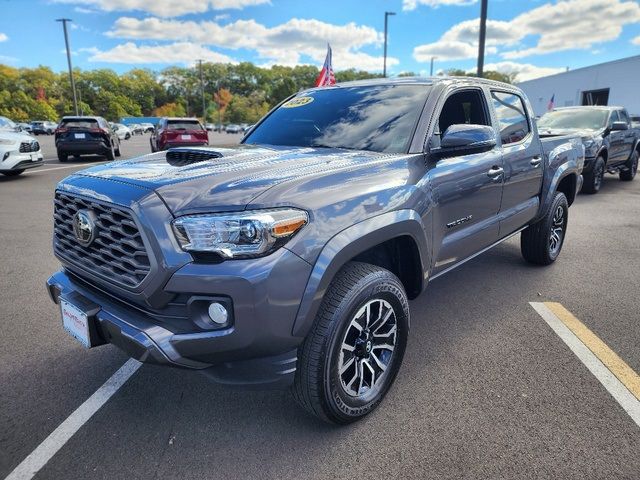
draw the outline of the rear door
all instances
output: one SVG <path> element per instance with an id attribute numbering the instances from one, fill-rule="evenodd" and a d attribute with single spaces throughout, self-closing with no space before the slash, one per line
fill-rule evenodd
<path id="1" fill-rule="evenodd" d="M 498 223 L 497 218 L 502 190 L 502 161 L 500 149 L 496 147 L 488 151 L 434 160 L 429 160 L 428 181 L 437 205 L 433 220 L 437 223 L 434 229 L 434 246 L 439 249 L 434 252 L 435 264 L 432 271 L 434 275 L 442 272 L 496 242 L 498 238 Z M 431 146 L 440 146 L 436 144 L 449 126 L 457 124 L 470 124 L 491 125 L 490 114 L 483 89 L 469 87 L 449 93 L 437 114 L 438 118 L 434 133 L 431 137 Z"/>
<path id="2" fill-rule="evenodd" d="M 613 166 L 623 161 L 625 138 L 626 131 L 613 131 L 611 128 L 614 122 L 621 121 L 617 109 L 611 112 L 608 125 L 609 129 L 609 148 L 607 165 Z"/>
<path id="3" fill-rule="evenodd" d="M 505 172 L 504 177 L 504 185 L 500 210 L 500 236 L 502 237 L 515 231 L 534 217 L 538 209 L 544 168 L 540 142 L 534 128 L 529 114 L 531 110 L 527 105 L 523 97 L 513 92 L 491 89 L 491 98 L 495 121 L 499 128 L 499 142 L 501 146 Z"/>
<path id="4" fill-rule="evenodd" d="M 631 155 L 635 142 L 635 136 L 636 134 L 632 128 L 632 125 L 628 114 L 625 109 L 620 109 L 618 113 L 620 120 L 626 123 L 628 127 L 628 130 L 619 133 L 623 133 L 624 141 L 621 147 L 621 160 L 626 162 Z"/>

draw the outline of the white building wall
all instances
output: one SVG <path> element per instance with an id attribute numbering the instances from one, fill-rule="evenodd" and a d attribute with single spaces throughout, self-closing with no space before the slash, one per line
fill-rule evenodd
<path id="1" fill-rule="evenodd" d="M 608 105 L 612 105 L 626 107 L 629 112 L 635 114 L 640 114 L 640 55 L 632 57 L 583 68 L 519 83 L 518 85 L 527 95 L 537 116 L 546 112 L 549 101 L 555 93 L 555 107 L 581 105 L 583 91 L 595 90 L 609 88 L 609 96 Z"/>

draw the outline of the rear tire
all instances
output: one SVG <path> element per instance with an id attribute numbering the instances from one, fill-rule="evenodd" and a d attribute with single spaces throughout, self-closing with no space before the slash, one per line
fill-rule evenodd
<path id="1" fill-rule="evenodd" d="M 558 192 L 555 195 L 550 207 L 544 217 L 535 223 L 531 225 L 521 233 L 521 252 L 525 260 L 532 264 L 543 265 L 548 265 L 554 262 L 560 254 L 566 234 L 568 222 L 568 202 L 564 193 Z"/>
<path id="2" fill-rule="evenodd" d="M 634 179 L 637 172 L 639 160 L 639 154 L 637 150 L 632 153 L 632 154 L 626 165 L 627 170 L 621 171 L 619 177 L 621 181 L 631 181 Z"/>
<path id="3" fill-rule="evenodd" d="M 58 151 L 57 154 L 57 155 L 59 162 L 64 163 L 68 161 L 68 155 L 69 154 Z"/>
<path id="4" fill-rule="evenodd" d="M 12 177 L 17 176 L 21 174 L 25 171 L 24 169 L 21 169 L 17 170 L 13 170 L 1 172 L 4 173 L 2 174 L 8 177 Z"/>
<path id="5" fill-rule="evenodd" d="M 596 160 L 592 169 L 589 173 L 584 175 L 584 181 L 583 186 L 581 191 L 588 194 L 594 194 L 598 193 L 601 188 L 604 176 L 605 170 L 605 162 L 603 157 L 599 156 Z"/>
<path id="6" fill-rule="evenodd" d="M 115 150 L 115 155 L 116 157 L 120 157 L 121 155 L 120 149 L 120 145 L 118 145 L 118 146 Z"/>
<path id="7" fill-rule="evenodd" d="M 298 363 L 292 392 L 295 399 L 305 410 L 325 421 L 340 424 L 347 424 L 360 419 L 372 411 L 379 405 L 391 386 L 401 365 L 406 345 L 409 326 L 409 309 L 406 294 L 400 281 L 392 272 L 373 265 L 351 261 L 336 275 L 325 294 L 313 326 L 298 351 Z"/>
<path id="8" fill-rule="evenodd" d="M 111 161 L 115 160 L 115 157 L 114 148 L 112 144 L 109 150 L 107 150 L 106 155 L 107 160 Z"/>

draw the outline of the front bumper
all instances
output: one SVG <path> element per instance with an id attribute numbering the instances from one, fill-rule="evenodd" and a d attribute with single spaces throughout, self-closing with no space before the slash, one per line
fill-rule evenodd
<path id="1" fill-rule="evenodd" d="M 0 172 L 5 171 L 20 170 L 38 167 L 44 165 L 43 156 L 41 151 L 28 153 L 22 153 L 17 150 L 0 150 Z"/>
<path id="2" fill-rule="evenodd" d="M 291 331 L 311 266 L 286 249 L 281 249 L 270 256 L 252 260 L 253 266 L 241 260 L 216 264 L 188 264 L 175 272 L 164 288 L 164 293 L 186 301 L 186 318 L 178 318 L 174 310 L 171 315 L 164 315 L 113 295 L 106 290 L 88 283 L 71 271 L 61 270 L 47 280 L 48 293 L 56 304 L 61 296 L 87 313 L 93 327 L 92 342 L 95 346 L 112 343 L 137 360 L 144 362 L 198 370 L 217 382 L 230 385 L 266 387 L 281 387 L 291 385 L 295 372 L 298 347 L 303 339 L 292 336 Z M 220 329 L 204 328 L 200 317 L 206 314 L 206 308 L 197 307 L 222 298 L 230 300 L 232 323 Z"/>

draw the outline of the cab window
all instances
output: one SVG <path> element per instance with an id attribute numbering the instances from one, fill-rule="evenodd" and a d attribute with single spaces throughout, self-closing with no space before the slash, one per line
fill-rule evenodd
<path id="1" fill-rule="evenodd" d="M 525 107 L 522 98 L 514 94 L 503 92 L 492 91 L 491 93 L 493 104 L 499 124 L 500 134 L 502 145 L 506 145 L 522 141 L 530 132 L 530 127 Z"/>

